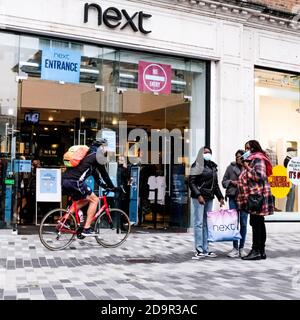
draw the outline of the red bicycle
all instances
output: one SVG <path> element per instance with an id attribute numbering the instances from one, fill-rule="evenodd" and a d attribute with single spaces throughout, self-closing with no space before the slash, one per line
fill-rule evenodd
<path id="1" fill-rule="evenodd" d="M 81 225 L 78 206 L 76 201 L 72 201 L 72 204 L 67 209 L 59 208 L 52 210 L 45 215 L 41 222 L 39 230 L 39 236 L 43 245 L 50 250 L 55 251 L 64 249 L 72 243 L 76 236 L 80 239 L 86 238 L 81 233 L 83 229 L 83 225 Z M 93 219 L 94 226 L 94 230 L 97 234 L 95 237 L 97 242 L 104 247 L 116 247 L 122 244 L 127 238 L 131 230 L 131 226 L 129 218 L 125 212 L 116 208 L 111 209 L 108 204 L 107 199 L 107 194 L 111 191 L 107 189 L 99 199 L 99 203 L 103 202 L 102 208 L 99 204 L 100 209 L 96 213 Z M 74 208 L 74 215 L 70 211 Z"/>

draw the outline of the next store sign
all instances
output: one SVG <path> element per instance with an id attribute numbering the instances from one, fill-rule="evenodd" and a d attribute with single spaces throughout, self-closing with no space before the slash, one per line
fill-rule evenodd
<path id="1" fill-rule="evenodd" d="M 44 49 L 42 55 L 42 60 L 41 77 L 43 80 L 62 81 L 72 83 L 79 83 L 80 79 L 80 74 L 81 54 L 76 51 L 61 49 Z"/>

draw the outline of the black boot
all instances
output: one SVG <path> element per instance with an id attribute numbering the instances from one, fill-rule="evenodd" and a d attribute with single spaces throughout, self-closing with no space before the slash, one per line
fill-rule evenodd
<path id="1" fill-rule="evenodd" d="M 261 255 L 260 251 L 256 250 L 254 250 L 252 249 L 247 256 L 246 256 L 241 259 L 246 260 L 259 260 L 261 259 Z"/>
<path id="2" fill-rule="evenodd" d="M 265 251 L 265 249 L 261 249 L 260 251 L 261 257 L 261 259 L 265 260 L 267 257 Z"/>

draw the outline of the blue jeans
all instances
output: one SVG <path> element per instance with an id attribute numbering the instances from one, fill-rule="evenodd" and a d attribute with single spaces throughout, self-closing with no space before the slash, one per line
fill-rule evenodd
<path id="1" fill-rule="evenodd" d="M 247 228 L 248 213 L 247 212 L 238 210 L 236 201 L 234 197 L 229 197 L 229 209 L 235 209 L 239 211 L 240 228 L 241 240 L 240 238 L 240 243 L 239 245 L 238 240 L 233 241 L 233 247 L 238 250 L 244 248 L 245 240 L 246 240 Z"/>
<path id="2" fill-rule="evenodd" d="M 194 207 L 194 233 L 195 247 L 198 252 L 208 253 L 208 233 L 207 216 L 207 212 L 208 212 L 212 210 L 213 200 L 207 200 L 205 204 L 201 205 L 198 201 L 198 199 L 192 199 Z"/>

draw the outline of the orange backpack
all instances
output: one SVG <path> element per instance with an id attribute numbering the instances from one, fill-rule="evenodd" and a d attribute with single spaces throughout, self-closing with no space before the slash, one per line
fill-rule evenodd
<path id="1" fill-rule="evenodd" d="M 64 154 L 63 159 L 64 163 L 66 167 L 76 167 L 87 154 L 89 150 L 89 147 L 85 145 L 75 145 L 71 147 L 70 147 L 66 153 Z"/>

